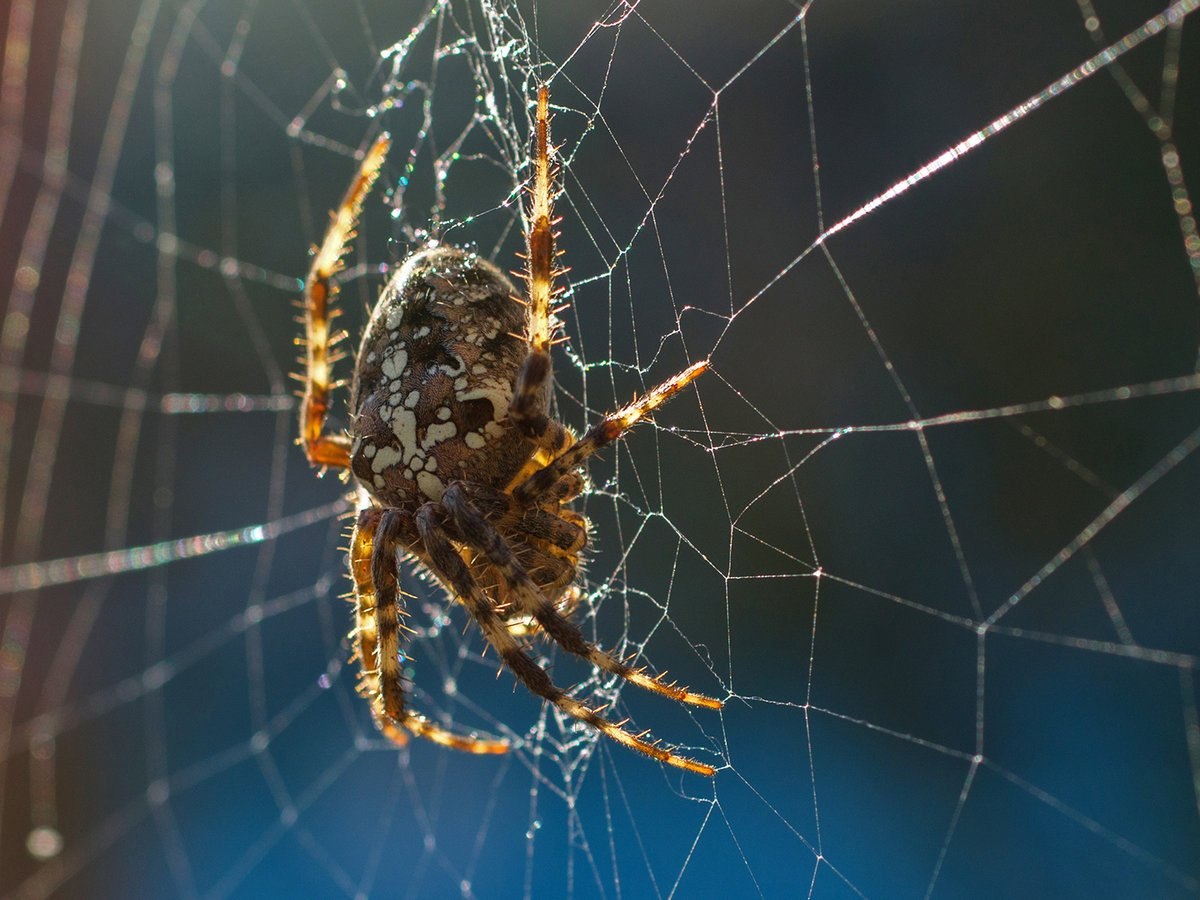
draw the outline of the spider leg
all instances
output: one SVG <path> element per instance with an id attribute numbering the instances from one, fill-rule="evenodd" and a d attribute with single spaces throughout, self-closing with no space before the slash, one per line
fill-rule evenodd
<path id="1" fill-rule="evenodd" d="M 618 743 L 672 766 L 707 776 L 715 775 L 714 768 L 678 754 L 625 730 L 622 725 L 605 719 L 598 710 L 591 708 L 570 696 L 554 684 L 544 669 L 522 649 L 490 601 L 482 592 L 466 564 L 450 542 L 441 521 L 444 511 L 440 504 L 430 503 L 421 507 L 416 516 L 416 525 L 434 569 L 466 607 L 479 626 L 485 638 L 497 651 L 503 662 L 530 691 L 551 703 L 566 714 L 594 728 Z"/>
<path id="2" fill-rule="evenodd" d="M 390 139 L 386 133 L 379 137 L 364 158 L 359 170 L 331 221 L 322 243 L 315 253 L 304 285 L 304 300 L 306 329 L 305 388 L 301 406 L 301 440 L 311 465 L 344 468 L 349 466 L 349 440 L 346 436 L 325 433 L 324 429 L 329 403 L 331 365 L 334 361 L 329 350 L 338 339 L 330 337 L 330 304 L 338 292 L 333 277 L 342 266 L 342 258 L 351 239 L 365 198 L 377 177 L 390 146 Z"/>
<path id="3" fill-rule="evenodd" d="M 586 485 L 584 478 L 578 471 L 571 470 L 564 474 L 560 479 L 545 490 L 539 493 L 537 497 L 537 504 L 562 504 L 569 503 L 582 493 Z M 559 510 L 564 516 L 569 510 Z"/>
<path id="4" fill-rule="evenodd" d="M 356 604 L 356 654 L 361 666 L 358 692 L 370 701 L 374 721 L 381 732 L 399 746 L 407 743 L 407 731 L 446 747 L 479 754 L 505 753 L 508 749 L 507 742 L 460 735 L 440 727 L 424 717 L 406 708 L 399 658 L 399 642 L 401 630 L 398 581 L 395 557 L 395 534 L 399 518 L 395 512 L 373 507 L 360 511 L 352 536 L 350 560 Z"/>
<path id="5" fill-rule="evenodd" d="M 516 379 L 509 413 L 512 423 L 528 437 L 540 437 L 551 424 L 545 410 L 544 389 L 551 378 L 551 362 L 549 351 L 551 343 L 550 304 L 557 292 L 553 279 L 565 271 L 554 267 L 556 257 L 552 189 L 553 177 L 549 160 L 548 88 L 544 85 L 539 88 L 536 119 L 534 170 L 529 213 L 530 228 L 527 239 L 525 280 L 528 294 L 528 354 Z"/>
<path id="6" fill-rule="evenodd" d="M 545 541 L 568 554 L 577 555 L 586 546 L 587 532 L 583 517 L 571 510 L 550 511 L 539 507 L 523 507 L 505 492 L 481 484 L 457 482 L 452 486 L 467 494 L 466 499 L 498 529 L 504 531 L 514 529 Z M 566 489 L 574 489 L 574 484 L 568 479 L 564 479 Z M 570 473 L 577 479 L 578 473 Z"/>
<path id="7" fill-rule="evenodd" d="M 550 489 L 593 454 L 622 436 L 628 429 L 651 413 L 708 369 L 708 362 L 701 360 L 651 390 L 622 409 L 608 415 L 590 429 L 584 436 L 517 487 L 513 494 L 520 503 L 527 504 L 536 502 L 544 492 Z"/>
<path id="8" fill-rule="evenodd" d="M 720 701 L 648 675 L 640 668 L 635 669 L 588 641 L 578 626 L 558 612 L 554 605 L 544 596 L 516 558 L 504 537 L 470 502 L 461 484 L 456 482 L 447 487 L 441 502 L 448 511 L 466 543 L 482 552 L 502 575 L 520 611 L 532 617 L 546 634 L 565 650 L 586 660 L 595 667 L 614 674 L 642 688 L 684 703 L 712 709 L 722 709 Z"/>
<path id="9" fill-rule="evenodd" d="M 552 503 L 548 509 L 541 506 L 522 507 L 508 493 L 477 483 L 457 482 L 477 511 L 484 516 L 493 528 L 502 533 L 520 533 L 526 540 L 518 559 L 528 575 L 535 577 L 542 596 L 550 598 L 561 615 L 569 617 L 584 596 L 576 584 L 579 556 L 587 542 L 587 520 L 581 515 Z M 523 605 L 508 603 L 508 591 L 506 587 L 501 595 L 508 607 L 503 616 L 514 635 L 522 639 L 530 638 L 538 629 L 537 623 Z M 487 594 L 490 585 L 481 585 Z M 578 479 L 578 473 L 570 473 Z M 544 496 L 539 502 L 547 502 Z"/>

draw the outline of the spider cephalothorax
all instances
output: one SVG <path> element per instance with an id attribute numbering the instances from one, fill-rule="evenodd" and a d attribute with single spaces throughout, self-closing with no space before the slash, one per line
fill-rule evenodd
<path id="1" fill-rule="evenodd" d="M 706 363 L 696 363 L 616 413 L 608 415 L 579 439 L 549 416 L 553 380 L 550 356 L 555 269 L 546 88 L 539 90 L 524 297 L 495 265 L 461 249 L 431 245 L 411 255 L 388 281 L 371 316 L 357 357 L 351 393 L 350 435 L 324 432 L 329 390 L 329 302 L 335 289 L 333 279 L 366 195 L 386 157 L 389 141 L 382 135 L 368 153 L 312 263 L 306 286 L 306 389 L 301 415 L 301 440 L 313 465 L 349 469 L 358 485 L 358 513 L 351 542 L 350 565 L 356 599 L 355 652 L 361 663 L 360 692 L 369 699 L 377 726 L 398 743 L 410 732 L 447 746 L 478 753 L 506 752 L 507 742 L 454 734 L 408 708 L 400 665 L 401 617 L 398 564 L 405 556 L 434 575 L 468 611 L 503 662 L 532 692 L 616 741 L 673 766 L 712 776 L 714 769 L 633 734 L 556 686 L 521 642 L 531 632 L 540 634 L 594 666 L 650 690 L 699 707 L 720 708 L 721 702 L 650 676 L 590 643 L 568 617 L 579 593 L 575 585 L 588 525 L 569 505 L 585 486 L 579 468 L 592 453 L 616 439 L 704 371 Z"/>

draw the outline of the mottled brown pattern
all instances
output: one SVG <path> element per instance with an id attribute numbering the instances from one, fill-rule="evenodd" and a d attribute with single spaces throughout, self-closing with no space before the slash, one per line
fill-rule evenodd
<path id="1" fill-rule="evenodd" d="M 664 681 L 592 644 L 568 617 L 584 595 L 576 583 L 590 527 L 583 516 L 567 507 L 587 485 L 579 470 L 593 452 L 614 441 L 703 372 L 707 363 L 695 364 L 594 426 L 580 441 L 550 417 L 553 377 L 550 348 L 555 326 L 549 303 L 557 296 L 554 242 L 547 91 L 539 91 L 525 299 L 495 265 L 459 248 L 431 245 L 416 252 L 390 277 L 372 313 L 354 365 L 349 435 L 326 434 L 324 426 L 331 363 L 327 303 L 336 293 L 333 280 L 365 194 L 377 176 L 388 146 L 386 135 L 375 142 L 317 254 L 306 286 L 307 388 L 301 426 L 302 441 L 313 465 L 349 469 L 357 485 L 359 512 L 351 542 L 350 565 L 356 600 L 355 644 L 361 667 L 360 688 L 383 735 L 400 744 L 409 732 L 448 747 L 475 753 L 504 753 L 507 742 L 454 733 L 419 715 L 407 702 L 401 656 L 406 631 L 398 559 L 405 557 L 437 578 L 452 597 L 464 605 L 506 667 L 536 695 L 618 743 L 677 768 L 709 776 L 716 770 L 623 727 L 559 688 L 526 649 L 527 641 L 540 636 L 631 684 L 693 706 L 719 710 L 720 701 Z"/>
<path id="2" fill-rule="evenodd" d="M 436 459 L 434 474 L 443 486 L 456 478 L 501 489 L 507 486 L 535 450 L 536 442 L 516 431 L 506 417 L 511 387 L 525 358 L 526 309 L 513 299 L 517 290 L 495 265 L 463 250 L 441 246 L 414 254 L 386 286 L 372 315 L 358 354 L 359 365 L 352 389 L 352 470 L 361 483 L 386 504 L 399 505 L 436 497 L 421 494 L 411 462 L 417 458 Z M 413 440 L 395 432 L 387 417 L 390 403 L 400 402 L 396 414 L 406 409 L 405 402 L 415 392 Z M 402 460 L 380 471 L 373 469 L 367 448 L 393 448 L 402 454 Z M 387 377 L 383 362 L 396 351 L 403 351 L 408 361 L 398 377 Z M 456 433 L 429 446 L 431 429 L 453 423 Z M 550 381 L 540 387 L 540 407 L 548 406 Z M 478 435 L 486 445 L 478 449 L 468 445 L 468 434 Z M 438 409 L 450 409 L 449 418 L 439 418 Z M 502 405 L 479 394 L 503 398 Z"/>

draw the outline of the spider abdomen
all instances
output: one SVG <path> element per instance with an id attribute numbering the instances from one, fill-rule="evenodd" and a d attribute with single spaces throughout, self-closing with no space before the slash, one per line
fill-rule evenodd
<path id="1" fill-rule="evenodd" d="M 507 423 L 515 377 L 526 355 L 527 308 L 515 300 L 515 286 L 497 267 L 474 254 L 453 247 L 433 247 L 412 254 L 386 284 L 373 311 L 359 351 L 351 398 L 351 469 L 361 485 L 387 507 L 440 499 L 448 483 L 460 480 L 504 489 L 529 459 L 533 443 Z"/>

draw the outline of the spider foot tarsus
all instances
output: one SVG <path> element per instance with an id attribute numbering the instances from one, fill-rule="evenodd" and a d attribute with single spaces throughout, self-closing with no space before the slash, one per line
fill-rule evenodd
<path id="1" fill-rule="evenodd" d="M 409 713 L 402 723 L 407 730 L 417 736 L 447 748 L 479 755 L 505 754 L 511 749 L 506 741 L 479 738 L 473 735 L 461 735 L 438 726 L 423 716 Z"/>

